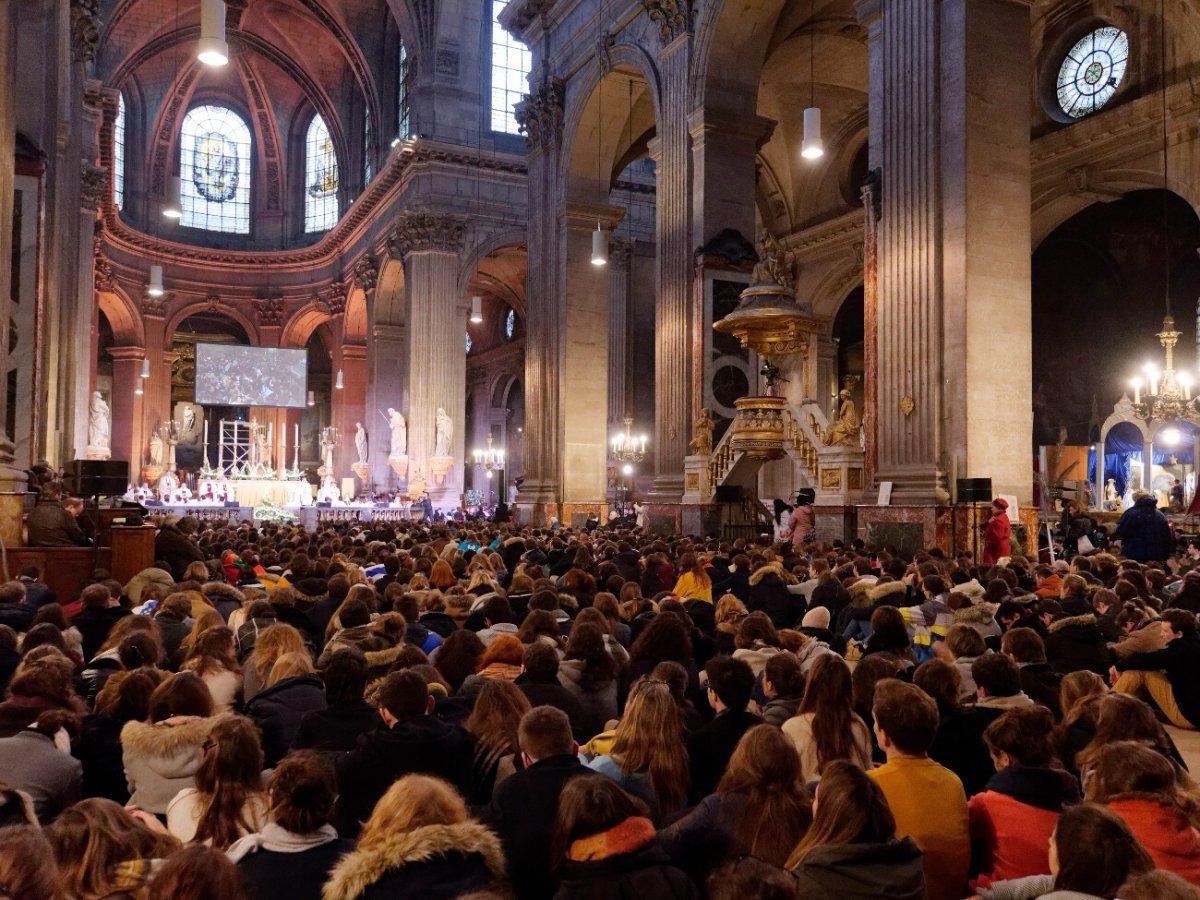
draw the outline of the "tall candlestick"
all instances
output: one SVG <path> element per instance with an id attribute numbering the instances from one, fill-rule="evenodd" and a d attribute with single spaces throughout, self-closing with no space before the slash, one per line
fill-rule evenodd
<path id="1" fill-rule="evenodd" d="M 300 445 L 299 436 L 300 426 L 298 422 L 294 427 L 295 428 L 294 433 L 294 445 L 298 453 Z"/>
<path id="2" fill-rule="evenodd" d="M 225 420 L 223 418 L 219 420 L 219 433 L 218 468 L 224 476 L 224 438 L 223 440 Z"/>

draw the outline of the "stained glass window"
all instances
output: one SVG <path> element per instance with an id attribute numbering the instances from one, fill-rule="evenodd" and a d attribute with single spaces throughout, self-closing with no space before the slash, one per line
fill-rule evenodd
<path id="1" fill-rule="evenodd" d="M 183 121 L 181 132 L 181 179 L 182 225 L 206 230 L 233 233 L 250 233 L 251 133 L 244 120 L 232 109 L 207 105 L 191 109 Z"/>
<path id="2" fill-rule="evenodd" d="M 510 0 L 492 0 L 492 48 L 491 97 L 491 122 L 493 131 L 515 134 L 519 133 L 513 107 L 528 90 L 527 78 L 531 65 L 531 55 L 528 49 L 509 35 L 501 26 L 498 17 Z"/>
<path id="3" fill-rule="evenodd" d="M 506 315 L 504 329 L 505 337 L 510 340 L 514 337 L 515 331 L 515 310 L 509 309 Z"/>
<path id="4" fill-rule="evenodd" d="M 401 140 L 406 140 L 410 138 L 412 133 L 411 124 L 411 107 L 410 103 L 411 69 L 407 48 L 402 38 L 399 44 L 398 85 L 398 120 L 397 137 Z"/>
<path id="5" fill-rule="evenodd" d="M 315 115 L 308 129 L 306 139 L 305 212 L 305 232 L 317 232 L 327 230 L 337 223 L 338 216 L 338 199 L 337 195 L 339 180 L 337 158 L 328 128 L 321 115 Z"/>
<path id="6" fill-rule="evenodd" d="M 1110 100 L 1125 74 L 1129 55 L 1128 35 L 1116 27 L 1106 26 L 1093 31 L 1078 41 L 1067 54 L 1060 67 L 1057 83 L 1057 98 L 1060 108 L 1069 116 L 1077 119 L 1096 112 Z"/>
<path id="7" fill-rule="evenodd" d="M 117 114 L 113 124 L 113 151 L 112 156 L 113 176 L 112 181 L 113 185 L 114 201 L 118 211 L 123 209 L 124 196 L 125 164 L 125 134 L 126 122 L 125 105 L 123 94 L 119 94 Z"/>
<path id="8" fill-rule="evenodd" d="M 465 334 L 465 352 L 469 354 L 471 352 L 473 345 L 473 341 L 468 331 Z"/>

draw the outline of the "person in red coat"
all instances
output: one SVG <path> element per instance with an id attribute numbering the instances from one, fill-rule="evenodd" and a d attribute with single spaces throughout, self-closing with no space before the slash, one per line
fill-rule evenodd
<path id="1" fill-rule="evenodd" d="M 1002 498 L 993 499 L 991 510 L 991 516 L 985 527 L 983 561 L 984 565 L 995 565 L 1000 559 L 1011 555 L 1011 544 L 1010 539 L 1011 529 L 1007 511 L 1008 503 Z"/>

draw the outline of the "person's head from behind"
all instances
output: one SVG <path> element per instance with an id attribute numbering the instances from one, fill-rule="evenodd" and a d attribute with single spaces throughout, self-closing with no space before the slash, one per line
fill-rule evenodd
<path id="1" fill-rule="evenodd" d="M 246 800 L 261 792 L 261 777 L 263 759 L 258 728 L 249 720 L 239 715 L 218 720 L 203 744 L 200 765 L 196 773 L 196 788 L 207 800 L 197 826 L 196 840 L 225 848 L 243 833 L 254 831 L 254 824 L 245 814 Z"/>
<path id="2" fill-rule="evenodd" d="M 814 848 L 828 845 L 869 844 L 885 842 L 893 838 L 896 826 L 886 798 L 877 783 L 855 764 L 845 760 L 835 760 L 825 767 L 813 802 L 813 823 L 786 863 L 787 869 L 793 869 L 803 861 Z"/>
<path id="3" fill-rule="evenodd" d="M 1045 707 L 1036 705 L 1011 709 L 989 724 L 984 733 L 984 740 L 997 771 L 1011 767 L 1037 768 L 1049 765 L 1054 755 L 1051 737 L 1054 726 L 1053 714 Z"/>
<path id="4" fill-rule="evenodd" d="M 383 681 L 378 692 L 378 702 L 381 716 L 389 728 L 404 720 L 428 714 L 432 711 L 434 700 L 430 695 L 427 681 L 418 674 L 408 670 L 391 672 Z"/>
<path id="5" fill-rule="evenodd" d="M 237 866 L 223 853 L 208 846 L 192 845 L 172 855 L 156 870 L 144 895 L 147 900 L 243 900 L 247 896 L 243 877 Z"/>
<path id="6" fill-rule="evenodd" d="M 556 681 L 559 669 L 559 659 L 558 654 L 554 647 L 545 642 L 535 641 L 526 647 L 523 656 L 523 668 L 530 678 L 542 681 Z"/>
<path id="7" fill-rule="evenodd" d="M 1117 796 L 1130 794 L 1149 795 L 1173 806 L 1177 801 L 1177 775 L 1172 762 L 1166 757 L 1143 743 L 1135 741 L 1116 741 L 1099 748 L 1084 773 L 1083 781 L 1086 800 L 1097 803 L 1106 803 Z"/>
<path id="8" fill-rule="evenodd" d="M 719 654 L 707 661 L 704 669 L 708 679 L 707 691 L 710 706 L 719 713 L 728 710 L 736 712 L 744 711 L 751 698 L 755 682 L 755 676 L 749 665 L 742 660 Z"/>
<path id="9" fill-rule="evenodd" d="M 265 682 L 265 687 L 271 687 L 286 679 L 313 673 L 314 669 L 311 657 L 307 652 L 288 652 L 280 656 L 272 667 Z"/>
<path id="10" fill-rule="evenodd" d="M 54 860 L 51 847 L 41 829 L 31 825 L 18 825 L 0 829 L 0 897 L 4 900 L 60 900 L 64 896 L 62 882 Z"/>
<path id="11" fill-rule="evenodd" d="M 286 756 L 273 771 L 268 788 L 271 820 L 289 832 L 301 835 L 312 834 L 330 822 L 337 797 L 337 784 L 336 771 L 330 758 L 325 754 L 314 751 L 297 751 Z"/>
<path id="12" fill-rule="evenodd" d="M 1018 664 L 1045 663 L 1046 659 L 1044 642 L 1040 635 L 1031 628 L 1021 627 L 1016 627 L 1008 630 L 1001 639 L 1001 653 L 1006 655 Z"/>
<path id="13" fill-rule="evenodd" d="M 933 699 L 940 712 L 955 712 L 961 707 L 961 675 L 955 665 L 943 659 L 934 658 L 923 663 L 913 672 L 913 683 Z"/>
<path id="14" fill-rule="evenodd" d="M 406 775 L 395 781 L 378 802 L 360 834 L 358 845 L 359 849 L 369 849 L 385 842 L 399 832 L 407 832 L 424 826 L 461 824 L 468 820 L 468 811 L 462 798 L 454 787 L 442 779 L 424 775 Z"/>
<path id="15" fill-rule="evenodd" d="M 743 856 L 713 872 L 707 880 L 707 897 L 711 900 L 795 900 L 797 888 L 795 879 L 787 871 L 750 856 Z"/>
<path id="16" fill-rule="evenodd" d="M 632 818 L 645 818 L 650 813 L 645 803 L 622 790 L 614 780 L 602 775 L 587 775 L 570 779 L 560 795 L 551 850 L 552 865 L 556 866 L 569 856 L 575 842 L 610 830 Z"/>
<path id="17" fill-rule="evenodd" d="M 368 668 L 365 655 L 358 647 L 342 646 L 335 650 L 328 658 L 321 673 L 325 684 L 326 700 L 330 707 L 344 707 L 363 699 L 368 677 Z"/>
<path id="18" fill-rule="evenodd" d="M 872 630 L 872 644 L 887 649 L 900 649 L 907 648 L 910 644 L 910 640 L 903 616 L 898 609 L 890 606 L 879 606 L 872 614 L 870 620 L 870 626 Z"/>
<path id="19" fill-rule="evenodd" d="M 122 724 L 129 721 L 145 721 L 149 716 L 150 702 L 154 692 L 167 676 L 157 669 L 141 668 L 123 674 L 119 673 L 109 678 L 96 700 L 95 710 L 97 714 L 103 714 Z"/>
<path id="20" fill-rule="evenodd" d="M 1060 708 L 1065 716 L 1070 713 L 1077 703 L 1086 698 L 1104 694 L 1108 691 L 1108 687 L 1101 676 L 1091 671 L 1082 670 L 1066 674 L 1060 683 L 1059 692 Z"/>
<path id="21" fill-rule="evenodd" d="M 768 699 L 774 699 L 778 697 L 797 699 L 801 697 L 804 691 L 804 677 L 798 659 L 792 653 L 779 653 L 769 658 L 764 668 L 763 681 L 763 690 Z"/>
<path id="22" fill-rule="evenodd" d="M 1175 873 L 1160 869 L 1130 877 L 1119 889 L 1118 896 L 1123 900 L 1200 900 L 1200 889 Z"/>
<path id="23" fill-rule="evenodd" d="M 952 655 L 957 659 L 972 659 L 983 656 L 988 650 L 981 634 L 969 625 L 956 624 L 951 626 L 946 635 L 946 644 Z"/>
<path id="24" fill-rule="evenodd" d="M 939 714 L 935 702 L 918 686 L 892 679 L 878 683 L 873 705 L 874 725 L 880 748 L 891 758 L 895 756 L 912 757 L 924 757 L 932 743 L 938 730 Z"/>
<path id="25" fill-rule="evenodd" d="M 975 660 L 971 666 L 972 677 L 976 684 L 979 697 L 1011 697 L 1021 692 L 1020 673 L 1018 667 L 1008 656 L 1001 654 L 987 654 Z"/>
<path id="26" fill-rule="evenodd" d="M 184 671 L 169 677 L 156 688 L 150 699 L 150 721 L 156 723 L 174 717 L 187 716 L 206 717 L 212 715 L 213 701 L 209 688 L 201 678 L 191 672 Z"/>
<path id="27" fill-rule="evenodd" d="M 1049 844 L 1049 864 L 1056 891 L 1073 892 L 1112 900 L 1127 879 L 1154 870 L 1154 862 L 1122 819 L 1105 807 L 1092 803 L 1085 803 L 1064 810 L 1060 816 Z"/>
<path id="28" fill-rule="evenodd" d="M 573 737 L 570 722 L 566 714 L 562 710 L 549 706 L 538 706 L 528 711 L 522 716 L 518 729 L 518 741 L 526 768 L 543 759 L 577 753 L 577 745 Z"/>
<path id="29" fill-rule="evenodd" d="M 108 589 L 103 584 L 91 584 L 84 588 L 81 593 L 79 598 L 84 608 L 107 608 L 112 602 L 112 596 Z"/>

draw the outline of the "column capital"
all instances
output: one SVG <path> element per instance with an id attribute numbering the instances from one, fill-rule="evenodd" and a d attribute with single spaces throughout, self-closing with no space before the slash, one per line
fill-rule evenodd
<path id="1" fill-rule="evenodd" d="M 426 211 L 413 211 L 402 214 L 388 241 L 389 249 L 394 257 L 403 259 L 413 253 L 423 252 L 460 253 L 463 249 L 466 223 L 463 217 Z"/>
<path id="2" fill-rule="evenodd" d="M 256 298 L 251 300 L 254 322 L 261 327 L 280 327 L 283 323 L 285 311 L 285 301 L 281 298 Z"/>
<path id="3" fill-rule="evenodd" d="M 751 113 L 737 112 L 699 107 L 688 116 L 688 125 L 694 148 L 701 146 L 710 134 L 738 139 L 753 140 L 757 149 L 761 149 L 770 139 L 777 125 L 776 120 Z"/>
<path id="4" fill-rule="evenodd" d="M 554 76 L 544 76 L 534 90 L 515 105 L 514 115 L 530 149 L 547 151 L 556 147 L 561 141 L 564 126 L 565 86 L 562 80 Z"/>
<path id="5" fill-rule="evenodd" d="M 367 347 L 362 344 L 343 344 L 341 348 L 341 352 L 343 360 L 366 360 L 367 356 Z"/>
<path id="6" fill-rule="evenodd" d="M 351 279 L 356 286 L 366 292 L 370 292 L 376 287 L 379 273 L 379 262 L 374 256 L 367 255 L 355 263 L 351 269 Z"/>
<path id="7" fill-rule="evenodd" d="M 693 0 L 641 0 L 643 8 L 658 28 L 660 44 L 664 49 L 680 37 L 691 33 L 693 25 Z"/>
<path id="8" fill-rule="evenodd" d="M 115 346 L 108 349 L 108 355 L 115 361 L 139 361 L 146 357 L 146 351 L 144 347 L 140 346 Z"/>
<path id="9" fill-rule="evenodd" d="M 77 62 L 89 63 L 95 60 L 100 40 L 100 17 L 99 0 L 72 0 L 70 7 L 71 39 L 72 59 Z"/>
<path id="10" fill-rule="evenodd" d="M 402 324 L 375 323 L 372 329 L 372 337 L 377 341 L 392 342 L 399 343 L 404 341 L 406 332 L 406 327 Z"/>
<path id="11" fill-rule="evenodd" d="M 591 230 L 598 222 L 604 230 L 613 231 L 626 215 L 623 208 L 610 205 L 575 201 L 568 201 L 565 208 L 566 214 L 565 218 L 567 227 L 576 229 Z"/>
<path id="12" fill-rule="evenodd" d="M 351 285 L 351 281 L 335 281 L 326 287 L 319 290 L 316 296 L 317 302 L 327 309 L 331 318 L 343 314 L 347 303 L 348 295 Z"/>

